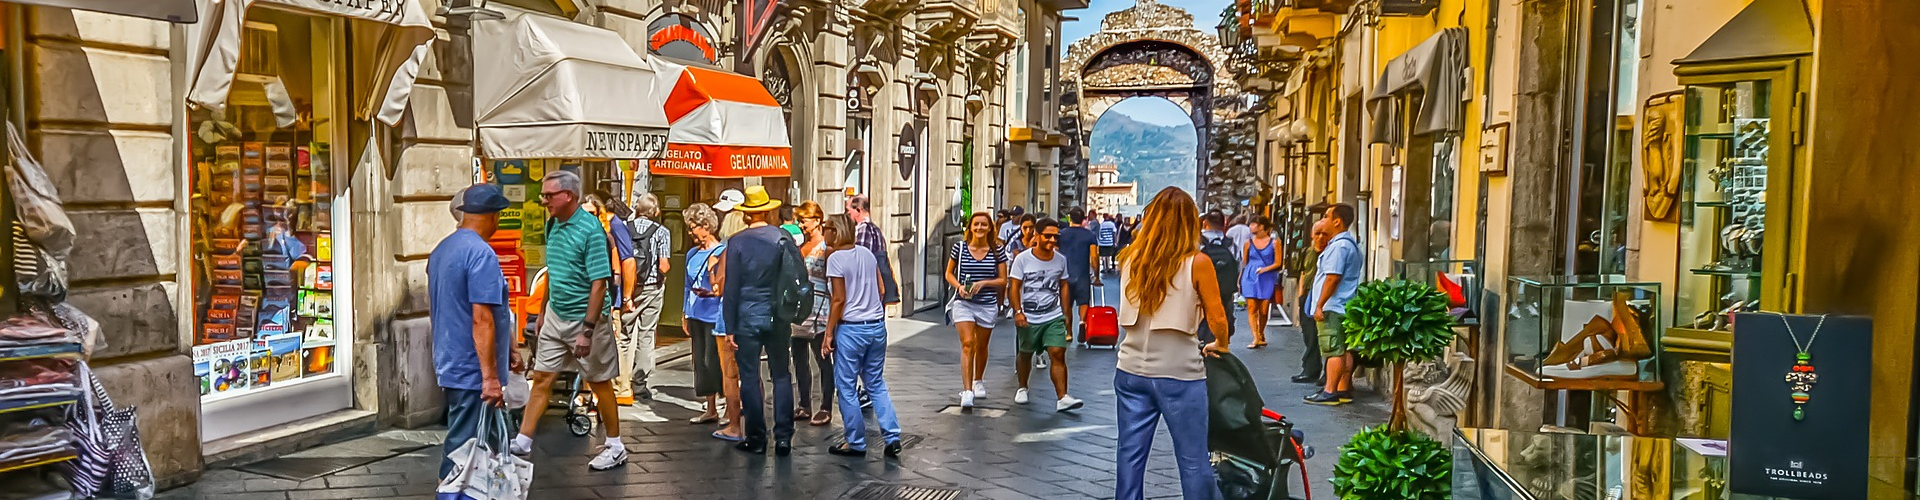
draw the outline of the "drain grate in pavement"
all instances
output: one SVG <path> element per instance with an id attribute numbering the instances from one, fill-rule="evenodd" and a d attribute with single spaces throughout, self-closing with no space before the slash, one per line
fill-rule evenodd
<path id="1" fill-rule="evenodd" d="M 955 489 L 919 487 L 869 483 L 862 486 L 842 497 L 843 500 L 957 500 L 960 496 L 962 491 Z"/>
<path id="2" fill-rule="evenodd" d="M 962 407 L 958 405 L 949 405 L 939 410 L 938 413 L 948 415 L 964 415 L 988 418 L 996 418 L 1004 416 L 1009 410 L 1001 408 L 981 407 L 977 406 L 970 409 Z"/>

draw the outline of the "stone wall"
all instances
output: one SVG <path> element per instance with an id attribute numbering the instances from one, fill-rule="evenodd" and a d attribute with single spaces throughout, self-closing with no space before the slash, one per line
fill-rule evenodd
<path id="1" fill-rule="evenodd" d="M 201 468 L 198 395 L 182 340 L 177 275 L 181 266 L 179 214 L 184 200 L 178 194 L 177 146 L 172 136 L 179 121 L 184 82 L 170 56 L 173 46 L 172 28 L 166 23 L 98 13 L 51 8 L 24 7 L 24 72 L 18 84 L 25 101 L 26 140 L 30 150 L 42 163 L 62 196 L 78 233 L 71 261 L 72 303 L 100 320 L 107 345 L 97 352 L 92 365 L 118 404 L 139 408 L 139 426 L 153 470 L 165 486 L 193 480 Z"/>

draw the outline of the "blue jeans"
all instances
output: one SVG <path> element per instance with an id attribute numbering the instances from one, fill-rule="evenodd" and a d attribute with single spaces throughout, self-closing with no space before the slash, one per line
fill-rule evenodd
<path id="1" fill-rule="evenodd" d="M 865 419 L 855 387 L 857 383 L 864 384 L 886 443 L 899 442 L 901 433 L 900 425 L 883 376 L 887 344 L 887 334 L 883 320 L 870 324 L 840 324 L 834 334 L 834 364 L 835 384 L 839 398 L 839 408 L 848 447 L 858 450 L 865 450 Z"/>
<path id="2" fill-rule="evenodd" d="M 480 391 L 463 389 L 443 388 L 447 409 L 447 434 L 443 444 L 443 456 L 438 477 L 445 478 L 451 471 L 453 465 L 447 456 L 476 436 L 480 421 L 488 411 L 500 411 L 489 407 L 482 401 Z M 489 436 L 485 438 L 494 443 L 505 443 L 508 436 Z"/>
<path id="3" fill-rule="evenodd" d="M 736 353 L 741 389 L 742 418 L 744 422 L 743 434 L 747 443 L 763 443 L 767 440 L 766 407 L 762 383 L 760 358 L 764 349 L 767 358 L 766 362 L 773 389 L 773 437 L 776 442 L 789 442 L 794 432 L 794 392 L 790 369 L 792 340 L 788 329 L 764 325 L 749 325 L 734 327 L 733 337 L 739 348 Z"/>
<path id="4" fill-rule="evenodd" d="M 1216 500 L 1220 498 L 1214 470 L 1210 464 L 1208 447 L 1209 403 L 1207 386 L 1205 380 L 1189 381 L 1139 376 L 1116 370 L 1115 381 L 1118 432 L 1116 500 L 1141 500 L 1144 496 L 1144 476 L 1158 420 L 1166 419 L 1180 474 L 1183 496 L 1187 500 Z"/>

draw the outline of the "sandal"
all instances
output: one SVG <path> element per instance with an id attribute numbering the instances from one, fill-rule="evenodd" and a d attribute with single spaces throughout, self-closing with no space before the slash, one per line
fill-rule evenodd
<path id="1" fill-rule="evenodd" d="M 735 436 L 724 434 L 724 431 L 714 431 L 711 435 L 712 437 L 723 441 L 732 442 L 740 442 L 744 441 L 744 436 Z"/>
<path id="2" fill-rule="evenodd" d="M 812 414 L 807 410 L 803 408 L 796 408 L 794 412 L 794 417 L 796 421 L 805 420 L 810 419 Z"/>
<path id="3" fill-rule="evenodd" d="M 1252 343 L 1246 346 L 1247 349 L 1259 349 L 1265 347 L 1267 344 L 1264 342 L 1259 342 L 1255 343 Z"/>
<path id="4" fill-rule="evenodd" d="M 702 415 L 691 418 L 687 422 L 692 425 L 708 424 L 718 422 L 719 418 L 717 415 Z"/>
<path id="5" fill-rule="evenodd" d="M 830 424 L 832 420 L 831 412 L 827 411 L 822 411 L 815 414 L 810 423 L 814 426 L 824 426 Z"/>

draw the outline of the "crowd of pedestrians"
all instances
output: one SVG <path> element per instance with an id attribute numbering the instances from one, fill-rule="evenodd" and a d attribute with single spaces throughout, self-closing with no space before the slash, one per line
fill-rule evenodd
<path id="1" fill-rule="evenodd" d="M 891 458 L 902 454 L 901 427 L 884 378 L 887 352 L 886 308 L 900 293 L 866 196 L 850 196 L 836 215 L 812 201 L 784 204 L 758 186 L 726 191 L 710 202 L 694 203 L 680 212 L 689 245 L 676 257 L 656 197 L 639 194 L 631 207 L 616 199 L 585 194 L 577 174 L 557 170 L 544 178 L 538 198 L 548 211 L 546 265 L 534 296 L 543 300 L 526 342 L 517 342 L 500 267 L 488 241 L 508 203 L 498 186 L 480 183 L 459 193 L 453 206 L 460 227 L 432 251 L 428 268 L 436 370 L 448 404 L 448 451 L 471 436 L 482 413 L 502 404 L 506 374 L 527 371 L 533 405 L 545 405 L 561 373 L 575 373 L 593 395 L 605 441 L 589 464 L 590 470 L 616 469 L 628 460 L 619 438 L 618 406 L 652 399 L 653 350 L 669 273 L 677 262 L 683 267 L 681 324 L 690 339 L 693 391 L 704 407 L 688 424 L 717 426 L 711 435 L 746 453 L 791 454 L 795 424 L 832 425 L 837 411 L 844 438 L 826 448 L 831 455 L 865 455 L 873 444 Z M 1029 404 L 1031 372 L 1044 369 L 1052 386 L 1055 412 L 1074 412 L 1087 403 L 1071 395 L 1065 350 L 1088 329 L 1085 320 L 1107 273 L 1120 280 L 1119 326 L 1129 333 L 1119 342 L 1113 390 L 1118 414 L 1117 498 L 1140 499 L 1155 428 L 1166 422 L 1186 499 L 1218 497 L 1207 455 L 1207 390 L 1204 358 L 1229 351 L 1236 294 L 1246 300 L 1253 348 L 1264 347 L 1267 312 L 1281 291 L 1282 246 L 1265 218 L 1202 215 L 1190 194 L 1170 187 L 1159 193 L 1137 218 L 1069 210 L 1056 219 L 1015 209 L 969 215 L 962 240 L 948 248 L 944 280 L 954 293 L 944 310 L 959 339 L 959 406 L 970 407 L 986 397 L 991 335 L 1002 322 L 1011 321 L 1015 335 L 1015 404 Z M 1320 327 L 1305 342 L 1322 357 L 1293 380 L 1325 383 L 1307 402 L 1335 405 L 1349 400 L 1351 364 L 1337 323 L 1358 281 L 1359 250 L 1347 228 L 1353 208 L 1335 204 L 1315 227 L 1316 273 L 1299 290 L 1306 327 Z M 531 454 L 540 411 L 530 411 L 508 446 L 513 454 Z M 865 409 L 875 415 L 881 442 L 867 443 Z"/>

